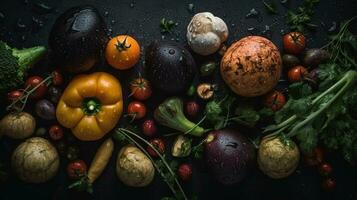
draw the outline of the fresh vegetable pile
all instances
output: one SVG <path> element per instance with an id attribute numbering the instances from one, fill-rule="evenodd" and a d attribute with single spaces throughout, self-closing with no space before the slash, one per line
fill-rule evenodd
<path id="1" fill-rule="evenodd" d="M 7 114 L 0 120 L 0 134 L 20 142 L 11 157 L 11 167 L 20 180 L 30 183 L 43 183 L 56 176 L 61 162 L 66 163 L 66 170 L 71 184 L 65 187 L 71 190 L 93 192 L 92 186 L 105 170 L 113 154 L 117 154 L 115 171 L 120 181 L 127 187 L 145 187 L 151 184 L 155 178 L 162 178 L 174 196 L 162 199 L 195 199 L 194 195 L 185 193 L 183 185 L 191 180 L 193 173 L 192 160 L 204 160 L 204 164 L 216 181 L 224 185 L 234 185 L 245 179 L 256 166 L 268 177 L 276 179 L 284 178 L 294 173 L 302 157 L 308 165 L 315 166 L 325 178 L 321 186 L 327 190 L 332 190 L 337 186 L 331 174 L 332 168 L 323 155 L 322 147 L 338 151 L 351 165 L 357 161 L 357 51 L 357 37 L 348 30 L 355 17 L 342 23 L 338 33 L 332 36 L 326 46 L 307 49 L 308 43 L 305 27 L 313 27 L 308 18 L 312 15 L 316 0 L 306 0 L 297 12 L 288 12 L 287 21 L 293 31 L 282 36 L 283 49 L 279 50 L 269 39 L 256 35 L 240 38 L 230 45 L 225 43 L 229 35 L 228 27 L 222 19 L 208 12 L 195 14 L 187 27 L 187 47 L 172 41 L 154 41 L 141 52 L 141 45 L 134 37 L 126 34 L 109 38 L 106 23 L 95 7 L 81 6 L 71 8 L 59 16 L 50 32 L 48 57 L 56 62 L 57 69 L 48 73 L 45 77 L 35 76 L 27 77 L 27 72 L 47 52 L 45 47 L 36 47 L 20 50 L 10 47 L 0 40 L 0 94 L 8 99 Z M 140 56 L 145 60 L 143 74 L 139 73 L 130 83 L 128 88 L 122 88 L 121 82 L 115 74 L 99 71 L 90 73 L 86 72 L 104 58 L 114 70 L 131 70 L 139 65 Z M 101 141 L 90 165 L 80 158 L 79 144 L 89 141 Z M 175 22 L 163 19 L 160 24 L 163 34 L 170 34 Z M 159 94 L 165 98 L 151 111 L 152 96 Z M 190 50 L 206 59 L 204 64 L 198 67 Z M 284 89 L 276 86 L 285 73 L 290 85 Z M 277 14 L 273 6 L 263 1 L 268 10 L 273 14 Z M 213 75 L 220 75 L 221 81 L 215 81 Z M 212 58 L 213 53 L 219 57 L 220 63 Z M 124 90 L 128 90 L 129 96 L 123 98 Z M 64 80 L 64 73 L 72 79 Z M 257 134 L 246 134 L 253 129 Z"/>

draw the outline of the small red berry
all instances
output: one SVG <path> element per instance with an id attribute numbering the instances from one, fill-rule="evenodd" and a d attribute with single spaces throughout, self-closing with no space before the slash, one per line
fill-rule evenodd
<path id="1" fill-rule="evenodd" d="M 23 95 L 23 92 L 19 90 L 15 90 L 10 92 L 9 92 L 7 96 L 9 102 L 11 102 L 15 101 Z"/>
<path id="2" fill-rule="evenodd" d="M 178 169 L 178 176 L 179 176 L 181 180 L 186 181 L 190 180 L 190 179 L 192 175 L 192 169 L 191 165 L 184 163 L 185 164 L 181 164 Z"/>
<path id="3" fill-rule="evenodd" d="M 163 140 L 159 138 L 155 138 L 155 139 L 150 140 L 150 142 L 156 149 L 159 153 L 163 154 L 165 151 L 165 144 Z M 147 148 L 148 153 L 153 157 L 158 157 L 158 155 L 154 149 L 149 146 Z"/>
<path id="4" fill-rule="evenodd" d="M 187 115 L 192 118 L 195 118 L 198 114 L 200 110 L 200 108 L 199 104 L 194 101 L 189 101 L 191 102 L 187 102 L 186 105 L 185 110 Z"/>
<path id="5" fill-rule="evenodd" d="M 333 170 L 331 165 L 328 163 L 324 163 L 320 165 L 319 168 L 319 173 L 324 176 L 327 176 L 331 174 L 332 170 Z"/>
<path id="6" fill-rule="evenodd" d="M 336 181 L 332 178 L 328 178 L 324 180 L 323 180 L 322 184 L 322 188 L 326 191 L 333 191 L 336 187 Z"/>
<path id="7" fill-rule="evenodd" d="M 52 72 L 52 79 L 53 85 L 58 86 L 62 85 L 63 83 L 63 77 L 61 73 L 57 70 L 56 70 Z"/>
<path id="8" fill-rule="evenodd" d="M 57 125 L 52 125 L 54 126 L 51 126 L 49 130 L 49 134 L 51 139 L 57 141 L 55 140 L 59 140 L 63 138 L 63 128 L 61 126 Z"/>
<path id="9" fill-rule="evenodd" d="M 143 134 L 149 137 L 153 137 L 156 134 L 157 130 L 156 125 L 154 120 L 150 119 L 143 121 L 142 128 Z"/>

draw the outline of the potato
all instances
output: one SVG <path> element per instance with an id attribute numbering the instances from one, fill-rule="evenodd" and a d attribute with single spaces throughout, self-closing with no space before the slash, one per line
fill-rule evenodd
<path id="1" fill-rule="evenodd" d="M 299 162 L 300 157 L 300 153 L 298 147 L 293 141 L 289 141 L 293 144 L 290 146 L 283 144 L 279 137 L 273 139 L 263 139 L 260 145 L 258 153 L 258 163 L 259 167 L 264 173 L 270 177 L 275 179 L 284 178 L 288 176 L 294 172 Z"/>
<path id="2" fill-rule="evenodd" d="M 21 113 L 11 113 L 2 118 L 0 122 L 0 135 L 5 135 L 11 138 L 16 139 L 22 139 L 26 138 L 30 136 L 34 133 L 36 125 L 36 122 L 33 116 L 28 113 L 24 112 L 19 112 Z"/>
<path id="3" fill-rule="evenodd" d="M 24 142 L 19 145 L 12 154 L 11 163 L 13 169 L 21 180 L 31 183 L 42 183 L 47 181 L 55 176 L 58 170 L 59 166 L 59 157 L 56 149 L 48 140 L 38 137 L 34 137 L 28 139 Z"/>
<path id="4" fill-rule="evenodd" d="M 154 167 L 151 161 L 141 150 L 136 147 L 132 145 L 126 145 L 120 150 L 117 157 L 116 170 L 117 174 L 119 178 L 125 185 L 135 187 L 143 187 L 149 185 L 152 181 L 154 177 L 155 171 Z"/>
<path id="5" fill-rule="evenodd" d="M 252 97 L 262 95 L 270 91 L 277 84 L 281 74 L 282 66 L 281 68 L 282 62 L 279 50 L 277 48 L 271 41 L 263 37 L 257 36 L 248 36 L 232 44 L 228 49 L 222 58 L 220 67 L 222 78 L 226 83 L 236 94 L 247 97 Z"/>

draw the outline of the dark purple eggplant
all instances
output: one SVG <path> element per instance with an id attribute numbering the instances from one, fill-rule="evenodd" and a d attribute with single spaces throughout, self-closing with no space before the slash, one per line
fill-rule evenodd
<path id="1" fill-rule="evenodd" d="M 326 50 L 317 48 L 312 48 L 314 49 L 308 49 L 303 55 L 303 63 L 305 67 L 312 68 L 316 67 L 320 64 L 324 63 L 328 60 L 330 56 L 328 52 Z"/>
<path id="2" fill-rule="evenodd" d="M 295 56 L 290 54 L 284 54 L 282 58 L 283 64 L 284 67 L 289 68 L 294 67 L 300 64 L 300 59 L 299 61 L 298 57 Z"/>
<path id="3" fill-rule="evenodd" d="M 52 56 L 56 63 L 66 71 L 73 72 L 82 72 L 91 68 L 100 58 L 109 39 L 107 35 L 107 27 L 102 17 L 99 13 L 98 10 L 91 6 L 77 6 L 69 9 L 59 16 L 52 28 L 49 38 L 49 45 L 52 51 Z"/>
<path id="4" fill-rule="evenodd" d="M 215 131 L 210 132 L 207 137 L 207 140 L 205 144 L 205 159 L 208 166 L 214 177 L 221 183 L 225 185 L 231 185 L 239 182 L 246 176 L 249 171 L 249 169 L 253 167 L 255 162 L 255 150 L 251 142 L 244 136 L 238 132 L 234 130 L 228 129 L 223 130 Z"/>
<path id="5" fill-rule="evenodd" d="M 147 74 L 153 86 L 167 94 L 172 94 L 170 95 L 186 92 L 192 82 L 196 72 L 196 65 L 194 60 L 191 54 L 188 50 L 176 43 L 172 42 L 164 42 L 154 41 L 147 48 L 145 57 L 146 69 Z"/>
<path id="6" fill-rule="evenodd" d="M 55 108 L 53 104 L 49 101 L 45 99 L 44 99 L 37 102 L 35 108 L 36 114 L 42 119 L 47 120 L 51 120 L 55 119 Z"/>

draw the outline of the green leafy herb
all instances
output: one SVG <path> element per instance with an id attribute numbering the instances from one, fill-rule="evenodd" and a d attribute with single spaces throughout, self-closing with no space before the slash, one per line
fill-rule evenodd
<path id="1" fill-rule="evenodd" d="M 278 14 L 278 13 L 275 2 L 274 1 L 269 3 L 268 3 L 263 0 L 264 1 L 262 1 L 267 11 L 272 14 Z"/>
<path id="2" fill-rule="evenodd" d="M 175 22 L 172 20 L 167 20 L 166 18 L 162 18 L 160 21 L 161 34 L 162 33 L 171 33 L 171 29 L 175 26 Z"/>
<path id="3" fill-rule="evenodd" d="M 282 109 L 275 113 L 275 120 L 276 124 L 266 127 L 264 132 L 271 132 L 267 137 L 284 136 L 288 138 L 296 136 L 302 151 L 309 152 L 316 146 L 320 139 L 327 147 L 340 150 L 347 161 L 352 162 L 357 159 L 357 140 L 356 127 L 357 121 L 350 115 L 356 110 L 357 102 L 357 90 L 355 86 L 357 81 L 357 68 L 356 59 L 357 48 L 354 48 L 357 44 L 356 36 L 352 35 L 347 28 L 351 21 L 357 17 L 355 17 L 343 24 L 338 34 L 331 37 L 331 41 L 324 47 L 329 51 L 331 58 L 329 62 L 319 66 L 318 70 L 320 83 L 317 91 L 312 91 L 307 84 L 301 83 L 290 85 L 290 99 Z"/>
<path id="4" fill-rule="evenodd" d="M 295 30 L 297 31 L 304 32 L 304 31 L 306 27 L 312 29 L 316 28 L 316 25 L 312 23 L 311 19 L 314 13 L 315 6 L 316 6 L 319 1 L 320 0 L 304 0 L 303 4 L 302 5 L 298 7 L 296 11 L 288 11 L 287 16 L 287 23 L 290 27 L 291 30 Z"/>

